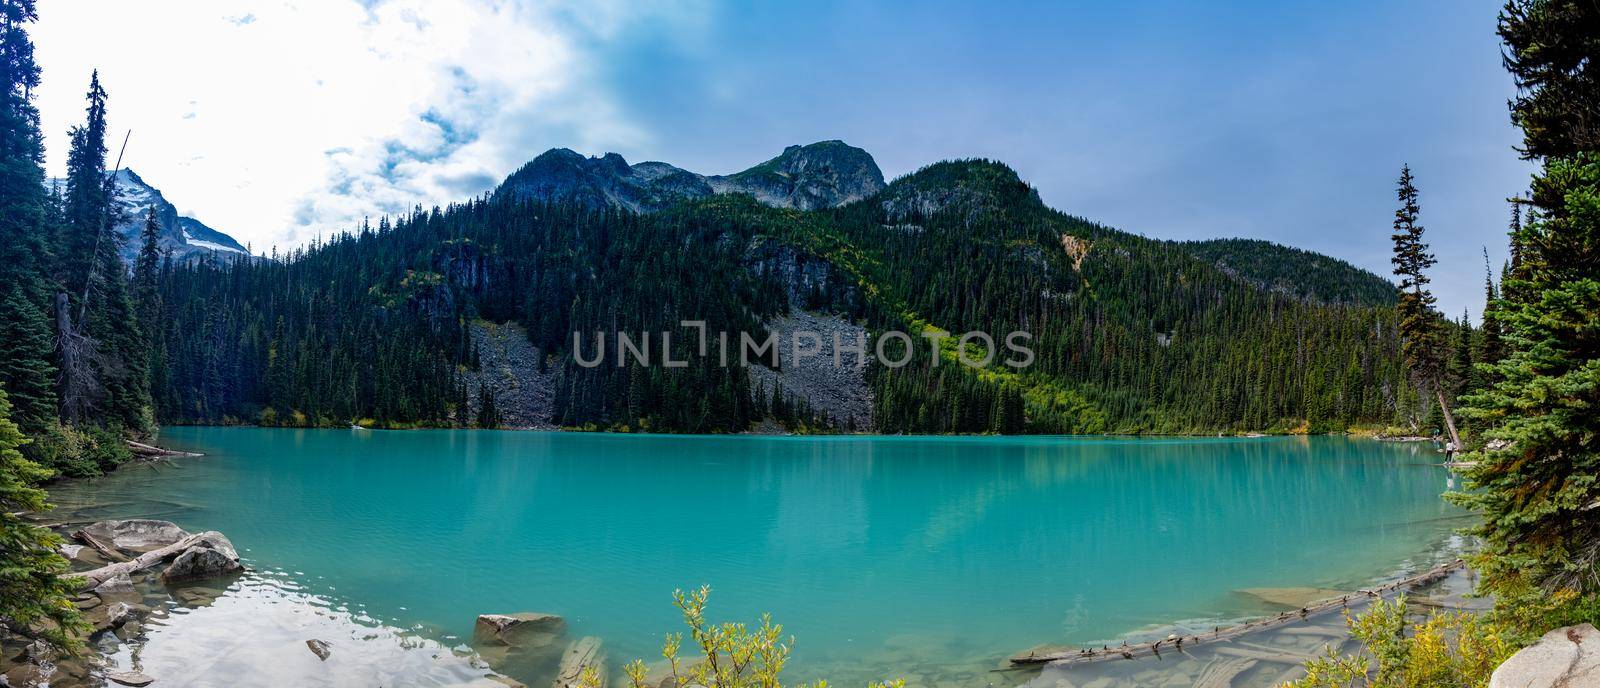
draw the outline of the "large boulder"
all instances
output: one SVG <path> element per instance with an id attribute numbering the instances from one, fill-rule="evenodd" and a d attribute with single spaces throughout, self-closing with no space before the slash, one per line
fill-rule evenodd
<path id="1" fill-rule="evenodd" d="M 557 671 L 561 659 L 567 627 L 564 619 L 557 615 L 533 612 L 523 612 L 511 614 L 486 614 L 478 617 L 474 632 L 474 648 L 482 660 L 491 668 L 500 673 L 515 676 L 551 676 Z"/>
<path id="2" fill-rule="evenodd" d="M 475 640 L 482 644 L 494 644 L 517 647 L 542 647 L 550 645 L 563 636 L 566 630 L 566 621 L 558 615 L 533 612 L 520 612 L 512 614 L 485 614 L 478 617 L 475 626 Z"/>
<path id="3" fill-rule="evenodd" d="M 1553 630 L 1544 635 L 1537 643 L 1518 652 L 1496 669 L 1490 679 L 1489 688 L 1577 688 L 1581 686 L 1600 686 L 1600 630 L 1591 624 L 1587 623 Z"/>
<path id="4" fill-rule="evenodd" d="M 175 557 L 160 575 L 162 581 L 169 584 L 214 578 L 238 573 L 244 570 L 230 541 L 218 531 L 208 531 L 201 534 L 197 541 Z"/>
<path id="5" fill-rule="evenodd" d="M 83 532 L 120 550 L 142 553 L 154 550 L 175 543 L 190 534 L 170 521 L 139 519 L 102 521 L 83 527 Z"/>

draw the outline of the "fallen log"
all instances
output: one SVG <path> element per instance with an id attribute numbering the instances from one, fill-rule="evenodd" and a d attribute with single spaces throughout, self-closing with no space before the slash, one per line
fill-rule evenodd
<path id="1" fill-rule="evenodd" d="M 1394 591 L 1436 581 L 1466 565 L 1463 559 L 1457 559 L 1421 573 L 1346 595 L 1309 605 L 1295 612 L 1288 612 L 1226 628 L 1217 627 L 1210 633 L 1182 637 L 1183 644 L 1188 646 L 1233 639 L 1260 630 L 1303 619 L 1312 614 L 1347 606 L 1350 602 L 1368 598 L 1377 598 Z M 1132 659 L 1142 656 L 1159 656 L 1159 645 L 1171 640 L 1159 640 L 1152 643 L 1128 644 L 1118 647 L 1090 648 L 1049 653 L 1032 653 L 1012 656 L 1009 661 L 1012 666 L 1038 665 L 1055 662 L 1070 665 L 1116 659 Z"/>
<path id="2" fill-rule="evenodd" d="M 176 542 L 140 555 L 132 560 L 116 563 L 81 573 L 68 575 L 80 579 L 77 584 L 80 590 L 91 590 L 107 580 L 121 574 L 132 574 L 151 568 L 177 556 L 192 547 L 199 545 L 212 545 L 215 539 L 227 540 L 218 531 L 207 531 L 188 536 Z"/>
<path id="3" fill-rule="evenodd" d="M 98 552 L 110 562 L 124 562 L 130 559 L 114 548 L 104 543 L 87 531 L 80 529 L 71 534 L 73 538 L 82 542 Z"/>
<path id="4" fill-rule="evenodd" d="M 168 449 L 130 440 L 125 441 L 131 452 L 140 456 L 145 457 L 184 456 L 190 457 L 199 456 L 203 456 L 202 454 L 190 452 Z"/>

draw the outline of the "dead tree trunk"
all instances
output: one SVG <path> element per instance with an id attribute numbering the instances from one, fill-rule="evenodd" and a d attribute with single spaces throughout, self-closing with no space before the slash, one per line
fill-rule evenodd
<path id="1" fill-rule="evenodd" d="M 90 414 L 95 402 L 94 396 L 99 389 L 93 364 L 96 356 L 93 340 L 82 334 L 73 322 L 69 295 L 62 291 L 55 295 L 54 306 L 56 326 L 56 347 L 59 365 L 57 388 L 62 420 L 75 425 Z"/>
<path id="2" fill-rule="evenodd" d="M 1461 442 L 1451 409 L 1447 403 L 1441 386 L 1436 383 L 1434 387 L 1436 398 L 1440 406 L 1441 413 L 1444 419 L 1453 449 L 1446 454 L 1451 454 L 1462 451 L 1464 447 Z"/>

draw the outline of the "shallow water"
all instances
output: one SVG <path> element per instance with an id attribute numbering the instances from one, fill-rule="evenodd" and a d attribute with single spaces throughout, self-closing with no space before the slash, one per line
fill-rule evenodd
<path id="1" fill-rule="evenodd" d="M 682 623 L 669 601 L 672 588 L 710 584 L 712 620 L 750 620 L 767 610 L 799 640 L 788 675 L 792 683 L 827 676 L 838 686 L 915 672 L 965 686 L 1003 681 L 983 671 L 1014 651 L 1042 643 L 1086 643 L 1177 620 L 1229 619 L 1277 610 L 1238 589 L 1299 586 L 1348 590 L 1392 572 L 1433 563 L 1435 547 L 1464 522 L 1460 511 L 1439 499 L 1450 475 L 1425 448 L 1338 437 L 1223 439 L 825 437 L 694 437 L 474 431 L 403 432 L 169 427 L 162 443 L 207 454 L 156 472 L 140 468 L 56 490 L 62 505 L 101 503 L 95 514 L 169 518 L 188 528 L 222 530 L 255 568 L 280 569 L 309 594 L 348 602 L 388 625 L 416 628 L 450 646 L 465 641 L 479 612 L 544 611 L 567 616 L 574 635 L 599 635 L 615 661 L 657 657 L 660 636 Z M 151 632 L 180 633 L 180 623 Z"/>

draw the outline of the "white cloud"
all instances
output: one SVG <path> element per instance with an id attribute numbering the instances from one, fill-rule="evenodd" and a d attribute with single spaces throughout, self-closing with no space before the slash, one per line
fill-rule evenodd
<path id="1" fill-rule="evenodd" d="M 82 0 L 42 4 L 34 36 L 45 81 L 38 94 L 52 175 L 64 168 L 66 128 L 80 120 L 90 70 L 98 67 L 108 92 L 113 137 L 134 130 L 125 161 L 185 212 L 257 248 L 298 244 L 318 232 L 349 227 L 363 218 L 458 200 L 480 193 L 531 156 L 550 146 L 601 149 L 630 148 L 649 140 L 596 84 L 594 53 L 642 23 L 693 27 L 697 8 L 666 4 L 641 11 L 610 2 L 367 0 L 154 1 Z"/>

